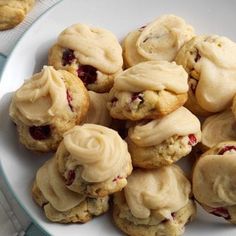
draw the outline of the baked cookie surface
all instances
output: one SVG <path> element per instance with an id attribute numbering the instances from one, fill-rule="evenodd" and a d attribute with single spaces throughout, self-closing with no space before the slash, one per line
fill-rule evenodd
<path id="1" fill-rule="evenodd" d="M 188 84 L 187 83 L 187 74 L 182 66 L 175 65 L 175 62 L 159 61 L 149 61 L 140 63 L 122 72 L 115 78 L 114 85 L 109 94 L 108 108 L 112 117 L 119 119 L 139 120 L 144 119 L 154 119 L 168 114 L 175 110 L 184 104 L 187 99 Z"/>
<path id="2" fill-rule="evenodd" d="M 195 114 L 204 116 L 224 110 L 231 105 L 232 100 L 236 92 L 236 43 L 225 37 L 214 35 L 201 35 L 195 37 L 185 44 L 179 51 L 175 60 L 177 64 L 182 65 L 189 75 L 189 98 L 185 106 Z"/>
<path id="3" fill-rule="evenodd" d="M 201 135 L 200 122 L 197 117 L 184 107 L 177 108 L 177 110 L 162 118 L 150 121 L 146 121 L 140 122 L 129 128 L 127 140 L 129 151 L 131 155 L 133 165 L 137 167 L 144 168 L 154 168 L 159 167 L 165 165 L 169 165 L 175 162 L 181 158 L 189 154 L 194 146 L 201 140 Z"/>
<path id="4" fill-rule="evenodd" d="M 64 134 L 64 138 L 57 151 L 56 155 L 60 173 L 64 176 L 67 188 L 73 191 L 93 197 L 102 197 L 121 190 L 127 183 L 126 177 L 131 174 L 132 169 L 131 158 L 125 141 L 119 136 L 117 132 L 109 128 L 103 126 L 92 124 L 83 124 L 85 125 L 75 127 Z"/>
<path id="5" fill-rule="evenodd" d="M 193 171 L 192 184 L 193 182 L 193 194 L 196 199 L 203 207 L 206 211 L 217 216 L 222 217 L 234 224 L 236 223 L 236 197 L 235 190 L 236 156 L 236 141 L 225 141 L 227 142 L 222 142 L 216 145 L 203 154 L 197 161 Z"/>
<path id="6" fill-rule="evenodd" d="M 125 38 L 123 42 L 123 54 L 126 67 L 130 67 L 135 65 L 141 62 L 152 60 L 160 60 L 173 61 L 178 51 L 182 46 L 186 42 L 190 40 L 194 35 L 194 31 L 192 26 L 186 24 L 183 19 L 174 15 L 163 15 L 152 22 L 134 31 L 129 33 Z"/>
<path id="7" fill-rule="evenodd" d="M 194 202 L 190 200 L 191 192 L 191 185 L 179 167 L 173 165 L 153 170 L 146 170 L 136 169 L 128 178 L 128 184 L 121 192 L 115 193 L 113 200 L 113 217 L 117 226 L 128 235 L 141 236 L 153 236 L 166 235 L 171 236 L 178 235 L 182 235 L 184 231 L 184 227 L 187 222 L 192 219 L 196 211 Z"/>
<path id="8" fill-rule="evenodd" d="M 22 22 L 26 15 L 31 9 L 33 6 L 35 2 L 35 0 L 0 0 L 0 31 L 3 30 L 5 30 L 13 28 L 17 25 Z"/>
<path id="9" fill-rule="evenodd" d="M 82 82 L 72 74 L 62 70 L 56 71 L 53 67 L 45 66 L 40 73 L 35 74 L 18 89 L 13 96 L 9 112 L 12 119 L 16 124 L 19 135 L 20 142 L 25 145 L 28 149 L 45 152 L 56 149 L 63 137 L 63 133 L 77 124 L 79 124 L 87 112 L 89 104 L 89 100 L 87 91 Z"/>
<path id="10" fill-rule="evenodd" d="M 58 69 L 63 69 L 72 73 L 80 78 L 88 89 L 97 92 L 105 92 L 109 91 L 113 84 L 114 77 L 122 70 L 123 62 L 122 53 L 122 49 L 116 37 L 109 31 L 105 29 L 93 27 L 83 24 L 75 24 L 65 29 L 58 37 L 57 42 L 50 50 L 48 58 L 48 63 Z"/>

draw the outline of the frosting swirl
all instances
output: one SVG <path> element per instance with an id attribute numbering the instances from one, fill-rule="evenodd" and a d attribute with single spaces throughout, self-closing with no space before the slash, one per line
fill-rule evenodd
<path id="1" fill-rule="evenodd" d="M 136 42 L 136 46 L 138 53 L 146 59 L 151 60 L 162 60 L 173 61 L 178 51 L 182 46 L 186 42 L 190 40 L 194 35 L 194 31 L 192 26 L 186 24 L 182 18 L 172 15 L 164 15 L 162 16 L 146 26 L 141 33 Z"/>
<path id="2" fill-rule="evenodd" d="M 37 171 L 36 178 L 36 183 L 38 187 L 41 191 L 43 195 L 49 202 L 53 207 L 59 211 L 66 211 L 71 209 L 79 204 L 83 201 L 85 197 L 74 192 L 69 190 L 65 185 L 62 176 L 58 173 L 56 158 L 54 157 L 48 161 Z"/>
<path id="3" fill-rule="evenodd" d="M 58 115 L 62 117 L 65 116 L 72 115 L 69 108 L 67 99 L 66 94 L 66 88 L 63 80 L 59 71 L 56 71 L 53 67 L 49 66 L 44 66 L 41 72 L 36 74 L 30 79 L 25 82 L 16 92 L 13 98 L 11 107 L 10 108 L 10 114 L 12 117 L 16 117 L 21 120 L 24 124 L 29 125 L 33 124 L 38 125 L 49 123 L 52 118 L 53 117 Z"/>
<path id="4" fill-rule="evenodd" d="M 189 195 L 191 191 L 191 186 L 189 181 L 184 175 L 182 171 L 177 165 L 173 165 L 151 170 L 145 170 L 138 169 L 132 172 L 132 173 L 128 178 L 128 183 L 124 189 L 126 200 L 129 207 L 133 216 L 143 219 L 148 218 L 151 214 L 155 216 L 158 213 L 162 215 L 167 218 L 171 218 L 171 213 L 175 212 L 185 206 L 189 200 Z"/>
<path id="5" fill-rule="evenodd" d="M 74 50 L 74 54 L 79 60 L 81 64 L 87 65 L 91 65 L 103 72 L 108 74 L 112 74 L 120 70 L 122 66 L 123 62 L 122 55 L 122 49 L 118 41 L 112 32 L 105 29 L 92 27 L 80 23 L 71 26 L 66 29 L 59 35 L 58 39 L 58 43 L 60 46 Z"/>
<path id="6" fill-rule="evenodd" d="M 219 143 L 224 141 L 231 140 L 236 140 L 236 124 L 234 116 L 232 112 L 233 111 L 228 110 L 219 114 L 213 115 L 209 117 L 204 121 L 202 129 L 202 144 L 210 148 Z"/>
<path id="7" fill-rule="evenodd" d="M 189 110 L 184 107 L 181 107 L 176 110 L 168 115 L 164 117 L 159 119 L 153 120 L 147 123 L 142 122 L 135 126 L 130 128 L 128 134 L 129 138 L 138 146 L 145 147 L 157 145 L 161 143 L 173 135 L 186 136 L 186 135 L 200 133 L 200 122 L 196 116 L 192 114 Z"/>
<path id="8" fill-rule="evenodd" d="M 76 126 L 64 134 L 64 144 L 66 149 L 70 154 L 70 158 L 68 158 L 67 167 L 72 170 L 74 167 L 79 165 L 83 166 L 81 176 L 85 181 L 98 183 L 109 179 L 118 176 L 128 163 L 131 164 L 131 158 L 129 153 L 127 149 L 127 145 L 118 134 L 117 132 L 113 130 L 103 126 L 92 124 L 85 124 L 82 126 Z"/>
<path id="9" fill-rule="evenodd" d="M 92 91 L 88 91 L 90 99 L 90 103 L 89 108 L 86 119 L 85 118 L 84 123 L 91 123 L 106 126 L 110 126 L 112 120 L 109 112 L 106 106 L 108 99 L 108 93 L 102 93 L 104 94 L 94 92 Z"/>
<path id="10" fill-rule="evenodd" d="M 194 195 L 199 202 L 203 203 L 208 206 L 213 207 L 221 207 L 235 205 L 236 203 L 236 193 L 235 189 L 236 173 L 235 171 L 236 167 L 236 156 L 235 152 L 228 154 L 220 155 L 208 154 L 201 157 L 197 163 L 194 169 L 193 176 L 193 191 Z"/>
<path id="11" fill-rule="evenodd" d="M 199 76 L 199 80 L 196 89 L 195 95 L 198 103 L 201 107 L 207 111 L 212 112 L 217 112 L 223 110 L 229 106 L 236 92 L 236 44 L 229 39 L 228 38 L 215 35 L 209 36 L 198 36 L 194 39 L 195 41 L 195 47 L 201 57 L 197 62 L 194 67 L 194 69 Z"/>
<path id="12" fill-rule="evenodd" d="M 188 84 L 187 82 L 188 76 L 183 67 L 178 65 L 174 62 L 171 63 L 166 61 L 146 61 L 148 62 L 143 62 L 136 65 L 122 72 L 115 78 L 114 83 L 114 87 L 118 90 L 128 91 L 133 92 L 140 92 L 144 90 L 152 90 L 159 91 L 165 89 L 177 93 L 186 93 L 188 90 Z"/>

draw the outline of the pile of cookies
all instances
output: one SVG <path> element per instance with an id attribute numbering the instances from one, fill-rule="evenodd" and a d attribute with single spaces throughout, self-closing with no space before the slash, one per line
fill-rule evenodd
<path id="1" fill-rule="evenodd" d="M 54 155 L 37 171 L 32 192 L 34 201 L 42 207 L 47 218 L 54 222 L 68 223 L 73 222 L 84 222 L 107 211 L 112 206 L 114 222 L 125 234 L 137 236 L 182 235 L 186 224 L 193 219 L 196 213 L 195 198 L 208 212 L 236 223 L 236 197 L 234 179 L 236 171 L 236 162 L 233 158 L 236 152 L 236 133 L 233 129 L 235 124 L 236 102 L 233 98 L 236 93 L 236 44 L 227 38 L 215 35 L 201 36 L 195 35 L 193 27 L 187 24 L 182 18 L 172 15 L 163 15 L 145 26 L 131 32 L 124 38 L 121 46 L 113 33 L 105 29 L 94 27 L 79 23 L 66 28 L 59 36 L 49 52 L 48 62 L 39 73 L 35 74 L 14 93 L 10 107 L 10 115 L 18 130 L 20 142 L 27 148 L 33 151 L 47 152 L 54 151 Z M 190 154 L 193 149 L 198 149 L 196 162 L 193 169 L 193 178 L 188 178 L 181 168 L 174 163 Z"/>

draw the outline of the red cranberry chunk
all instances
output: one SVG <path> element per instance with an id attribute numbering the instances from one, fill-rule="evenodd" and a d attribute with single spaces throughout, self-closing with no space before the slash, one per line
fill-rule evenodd
<path id="1" fill-rule="evenodd" d="M 196 54 L 194 60 L 196 63 L 201 59 L 201 56 L 198 50 L 197 49 Z"/>
<path id="2" fill-rule="evenodd" d="M 141 105 L 144 101 L 143 97 L 143 93 L 142 93 L 136 92 L 138 93 L 133 93 L 131 99 L 132 102 L 136 100 L 137 99 L 141 100 L 140 101 L 140 103 Z"/>
<path id="3" fill-rule="evenodd" d="M 217 208 L 213 209 L 210 213 L 217 216 L 225 218 L 227 220 L 229 220 L 231 218 L 229 213 L 228 210 L 222 207 Z"/>
<path id="4" fill-rule="evenodd" d="M 188 144 L 192 146 L 193 146 L 197 143 L 197 139 L 195 135 L 193 134 L 189 134 L 188 136 L 189 140 Z"/>
<path id="5" fill-rule="evenodd" d="M 219 150 L 218 154 L 221 155 L 223 155 L 225 152 L 233 150 L 234 151 L 236 151 L 236 147 L 234 146 L 225 146 L 220 150 Z"/>
<path id="6" fill-rule="evenodd" d="M 78 77 L 82 80 L 85 85 L 87 85 L 95 83 L 97 79 L 97 69 L 95 67 L 88 65 L 80 65 L 77 71 Z"/>
<path id="7" fill-rule="evenodd" d="M 70 49 L 65 49 L 67 50 L 64 50 L 62 57 L 62 62 L 63 66 L 70 65 L 71 65 L 72 62 L 75 58 L 74 51 Z"/>
<path id="8" fill-rule="evenodd" d="M 71 95 L 69 91 L 69 90 L 66 91 L 67 95 L 67 98 L 68 104 L 71 110 L 72 111 L 73 111 L 73 107 L 71 101 L 72 103 L 72 99 L 73 100 Z"/>
<path id="9" fill-rule="evenodd" d="M 46 126 L 33 126 L 29 128 L 30 135 L 36 140 L 43 140 L 48 139 L 51 135 L 51 130 L 49 125 L 44 125 Z"/>
<path id="10" fill-rule="evenodd" d="M 73 183 L 74 180 L 76 175 L 75 176 L 75 171 L 73 170 L 69 170 L 67 176 L 66 185 L 69 186 Z"/>

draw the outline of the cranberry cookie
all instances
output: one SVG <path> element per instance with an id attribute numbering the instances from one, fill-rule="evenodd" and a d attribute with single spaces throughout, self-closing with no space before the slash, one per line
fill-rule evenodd
<path id="1" fill-rule="evenodd" d="M 178 51 L 183 45 L 184 43 L 188 41 L 194 36 L 194 32 L 193 27 L 185 23 L 183 19 L 177 16 L 171 15 L 163 15 L 147 25 L 128 34 L 125 38 L 123 42 L 123 54 L 126 67 L 130 67 L 144 61 L 155 60 L 162 60 L 173 61 L 175 58 Z"/>
<path id="2" fill-rule="evenodd" d="M 114 77 L 122 70 L 123 61 L 122 56 L 122 49 L 116 37 L 109 31 L 105 29 L 93 27 L 83 24 L 75 24 L 64 30 L 59 36 L 57 42 L 50 50 L 48 60 L 49 64 L 54 66 L 57 69 L 63 69 L 72 73 L 80 78 L 88 89 L 97 92 L 105 92 L 109 91 L 113 84 Z"/>
<path id="3" fill-rule="evenodd" d="M 178 236 L 183 234 L 185 226 L 194 216 L 196 212 L 196 208 L 193 200 L 191 200 L 191 184 L 179 167 L 173 165 L 152 170 L 142 170 L 140 169 L 134 170 L 128 178 L 128 183 L 122 192 L 114 193 L 113 206 L 113 217 L 116 224 L 122 231 L 129 235 L 136 236 L 161 236 L 165 235 L 172 236 Z"/>
<path id="4" fill-rule="evenodd" d="M 66 186 L 70 190 L 93 197 L 102 197 L 120 190 L 127 184 L 126 177 L 131 174 L 132 169 L 131 158 L 125 141 L 120 137 L 116 131 L 106 127 L 94 124 L 83 124 L 85 125 L 75 127 L 64 134 L 64 138 L 57 151 L 56 156 L 60 173 L 64 176 Z"/>
<path id="5" fill-rule="evenodd" d="M 182 107 L 162 118 L 150 121 L 146 121 L 140 122 L 129 128 L 127 140 L 129 151 L 131 155 L 133 165 L 137 167 L 146 168 L 154 168 L 159 167 L 165 165 L 170 165 L 191 152 L 193 146 L 195 146 L 201 139 L 200 122 L 197 117 L 185 108 Z"/>
<path id="6" fill-rule="evenodd" d="M 26 15 L 31 9 L 33 6 L 35 2 L 35 0 L 1 0 L 0 3 L 0 31 L 3 30 L 5 30 L 13 28 L 17 25 L 23 21 Z"/>
<path id="7" fill-rule="evenodd" d="M 225 37 L 214 35 L 205 35 L 201 36 L 197 36 L 185 44 L 180 50 L 175 60 L 178 64 L 183 66 L 189 75 L 189 87 L 190 85 L 188 100 L 185 107 L 189 108 L 194 114 L 204 116 L 224 110 L 231 105 L 232 100 L 236 92 L 236 43 Z"/>
<path id="8" fill-rule="evenodd" d="M 9 112 L 12 119 L 16 124 L 19 135 L 20 142 L 25 145 L 28 149 L 45 152 L 53 150 L 56 150 L 63 136 L 63 133 L 81 122 L 81 121 L 87 112 L 89 104 L 89 99 L 87 91 L 82 82 L 75 76 L 67 71 L 61 70 L 56 71 L 52 66 L 44 66 L 41 72 L 33 75 L 31 79 L 27 80 L 15 93 L 13 96 Z"/>
<path id="9" fill-rule="evenodd" d="M 65 187 L 63 177 L 59 173 L 57 167 L 56 159 L 53 158 L 48 161 L 38 170 L 36 175 L 36 179 L 33 185 L 32 192 L 32 196 L 36 203 L 43 209 L 46 216 L 50 221 L 62 223 L 76 223 L 78 222 L 83 223 L 88 221 L 94 216 L 100 215 L 107 211 L 109 207 L 108 202 L 108 197 L 100 198 L 89 198 L 83 195 L 74 192 Z"/>
<path id="10" fill-rule="evenodd" d="M 168 114 L 180 107 L 186 102 L 188 87 L 187 80 L 188 76 L 182 66 L 178 66 L 175 62 L 159 61 L 149 61 L 140 63 L 122 72 L 115 78 L 114 85 L 109 94 L 108 108 L 112 117 L 119 119 L 139 120 L 144 119 L 154 119 Z"/>
<path id="11" fill-rule="evenodd" d="M 213 147 L 202 155 L 201 155 L 196 164 L 193 170 L 193 175 L 192 179 L 193 187 L 193 194 L 196 199 L 203 207 L 206 211 L 214 215 L 225 218 L 228 221 L 236 225 L 236 194 L 235 189 L 236 167 L 236 141 L 227 141 L 218 144 Z"/>

